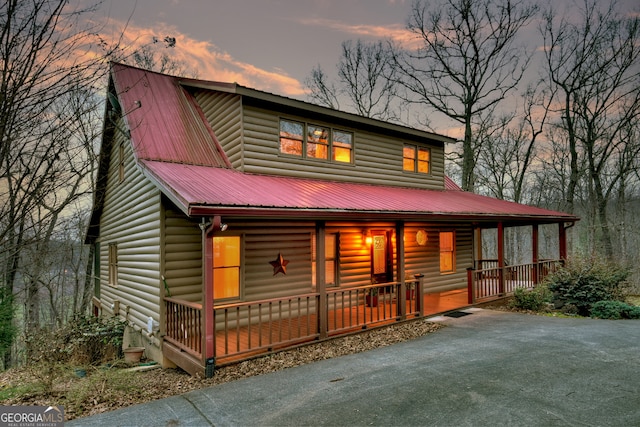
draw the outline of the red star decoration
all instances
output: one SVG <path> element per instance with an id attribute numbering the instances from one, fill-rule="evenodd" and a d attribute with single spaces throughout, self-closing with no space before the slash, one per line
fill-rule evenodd
<path id="1" fill-rule="evenodd" d="M 280 272 L 281 272 L 286 275 L 286 266 L 289 262 L 289 260 L 285 260 L 281 254 L 280 251 L 277 258 L 277 259 L 269 262 L 274 268 L 274 272 L 273 274 L 274 276 Z"/>

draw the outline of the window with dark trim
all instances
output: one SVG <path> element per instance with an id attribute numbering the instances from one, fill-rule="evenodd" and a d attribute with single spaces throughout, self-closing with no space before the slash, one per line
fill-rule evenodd
<path id="1" fill-rule="evenodd" d="M 455 231 L 443 231 L 439 233 L 440 270 L 441 273 L 451 273 L 455 272 Z"/>
<path id="2" fill-rule="evenodd" d="M 116 243 L 110 243 L 108 246 L 108 285 L 116 287 L 118 284 L 117 277 L 118 279 L 118 251 Z"/>
<path id="3" fill-rule="evenodd" d="M 430 174 L 430 155 L 431 153 L 429 148 L 417 146 L 415 145 L 405 144 L 403 148 L 403 171 L 426 174 Z"/>
<path id="4" fill-rule="evenodd" d="M 332 160 L 337 162 L 346 163 L 353 163 L 353 133 L 336 130 L 332 130 Z"/>
<path id="5" fill-rule="evenodd" d="M 309 125 L 307 127 L 307 141 L 306 148 L 307 146 L 306 154 L 307 158 L 328 159 L 329 137 L 329 129 L 324 127 Z"/>
<path id="6" fill-rule="evenodd" d="M 290 120 L 280 119 L 279 145 L 280 153 L 309 159 L 326 160 L 341 163 L 353 163 L 353 133 L 324 126 L 306 123 Z"/>
<path id="7" fill-rule="evenodd" d="M 214 300 L 220 300 L 236 298 L 240 298 L 241 242 L 240 236 L 215 236 L 213 239 L 213 289 Z"/>
<path id="8" fill-rule="evenodd" d="M 325 285 L 328 287 L 338 286 L 338 233 L 327 233 L 325 236 Z M 316 241 L 317 236 L 313 232 L 311 242 L 312 272 L 312 286 L 316 286 L 316 271 L 317 266 Z"/>
<path id="9" fill-rule="evenodd" d="M 299 122 L 280 120 L 280 152 L 286 154 L 297 156 L 303 156 L 304 134 L 304 124 Z"/>

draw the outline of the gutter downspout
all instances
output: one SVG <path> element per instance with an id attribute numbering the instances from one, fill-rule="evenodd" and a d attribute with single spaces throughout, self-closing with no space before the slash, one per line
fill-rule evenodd
<path id="1" fill-rule="evenodd" d="M 206 221 L 205 217 L 202 218 L 202 222 L 198 224 L 202 234 L 202 279 L 203 311 L 201 314 L 201 321 L 203 325 L 204 335 L 202 338 L 202 362 L 205 367 L 205 377 L 209 378 L 213 377 L 215 365 L 215 331 L 213 307 L 213 288 L 212 284 L 213 260 L 213 248 L 209 237 L 213 235 L 214 231 L 219 230 L 221 221 L 220 216 L 215 216 L 212 221 Z"/>

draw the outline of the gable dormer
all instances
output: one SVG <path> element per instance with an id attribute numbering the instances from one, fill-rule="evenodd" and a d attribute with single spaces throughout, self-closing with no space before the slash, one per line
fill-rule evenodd
<path id="1" fill-rule="evenodd" d="M 355 115 L 251 89 L 235 84 L 211 84 L 205 85 L 183 80 L 184 87 L 189 87 L 233 167 L 241 172 L 338 181 L 430 189 L 445 189 L 444 160 L 444 144 L 453 140 L 443 136 Z"/>

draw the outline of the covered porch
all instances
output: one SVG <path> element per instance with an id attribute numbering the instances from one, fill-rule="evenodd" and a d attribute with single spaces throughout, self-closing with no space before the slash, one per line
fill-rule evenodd
<path id="1" fill-rule="evenodd" d="M 202 322 L 204 315 L 202 305 L 165 297 L 166 329 L 163 351 L 174 363 L 194 375 L 211 375 L 214 368 L 287 348 L 386 325 L 391 323 L 436 315 L 509 295 L 517 288 L 532 288 L 563 263 L 561 260 L 546 260 L 530 264 L 504 267 L 490 266 L 480 269 L 469 269 L 467 288 L 426 294 L 422 277 L 400 283 L 394 282 L 343 289 L 327 289 L 323 296 L 318 292 L 286 297 L 214 306 L 211 314 L 215 327 L 212 335 L 207 335 Z M 208 345 L 213 356 L 205 359 L 203 350 Z"/>

